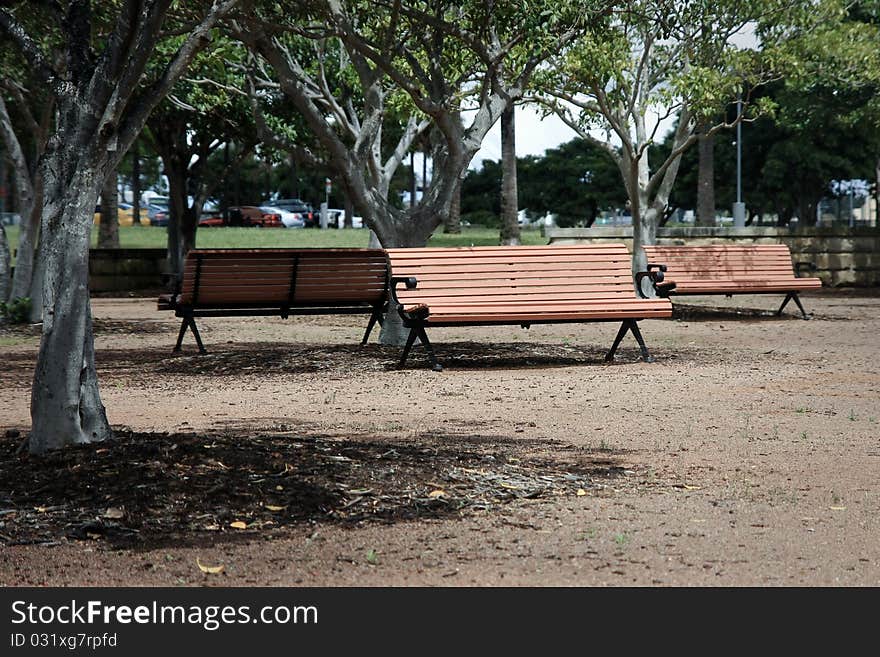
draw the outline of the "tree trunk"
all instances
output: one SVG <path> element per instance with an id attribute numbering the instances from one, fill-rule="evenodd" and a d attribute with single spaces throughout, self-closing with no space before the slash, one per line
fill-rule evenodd
<path id="1" fill-rule="evenodd" d="M 167 227 L 168 260 L 170 273 L 177 279 L 182 278 L 183 262 L 186 251 L 186 240 L 184 236 L 184 224 L 188 206 L 185 164 L 179 161 L 177 154 L 173 153 L 163 153 L 164 172 L 169 182 L 169 219 Z"/>
<path id="2" fill-rule="evenodd" d="M 345 215 L 344 220 L 344 228 L 353 228 L 354 205 L 351 199 L 351 195 L 347 192 L 344 198 L 344 211 Z"/>
<path id="3" fill-rule="evenodd" d="M 56 150 L 48 157 L 43 170 L 46 177 L 45 200 L 42 220 L 41 261 L 44 267 L 43 296 L 43 327 L 31 398 L 32 429 L 29 442 L 30 452 L 37 454 L 71 444 L 90 443 L 113 437 L 100 396 L 95 368 L 93 334 L 88 285 L 88 261 L 90 233 L 99 184 L 96 180 L 96 167 L 91 170 L 75 170 L 80 150 L 86 150 L 89 146 L 76 144 L 56 144 Z M 58 135 L 77 134 L 73 127 L 59 126 Z M 61 115 L 63 120 L 73 112 Z"/>
<path id="4" fill-rule="evenodd" d="M 714 135 L 699 134 L 698 143 L 698 175 L 697 198 L 697 212 L 696 223 L 700 226 L 715 226 L 715 218 L 714 167 Z M 701 133 L 705 131 L 708 126 L 704 124 L 701 128 Z"/>
<path id="5" fill-rule="evenodd" d="M 37 188 L 29 206 L 19 208 L 21 220 L 16 259 L 16 263 L 10 295 L 10 299 L 25 297 L 29 297 L 33 279 L 34 264 L 39 238 L 40 217 L 42 206 L 42 186 L 37 179 Z"/>
<path id="6" fill-rule="evenodd" d="M 647 245 L 654 245 L 656 241 L 658 221 L 660 217 L 655 207 L 649 207 L 647 195 L 642 189 L 638 191 L 631 200 L 631 211 L 633 231 L 633 253 L 632 272 L 634 277 L 638 272 L 647 270 L 647 257 L 644 251 L 643 247 Z"/>
<path id="7" fill-rule="evenodd" d="M 878 154 L 875 165 L 875 226 L 880 227 L 880 156 Z"/>
<path id="8" fill-rule="evenodd" d="M 598 205 L 595 199 L 587 199 L 586 208 L 587 215 L 586 218 L 586 228 L 592 227 L 597 217 L 598 213 Z"/>
<path id="9" fill-rule="evenodd" d="M 97 248 L 119 248 L 118 200 L 117 173 L 115 169 L 107 178 L 101 190 L 100 220 L 97 244 Z"/>
<path id="10" fill-rule="evenodd" d="M 500 122 L 501 134 L 502 166 L 501 199 L 501 223 L 500 244 L 505 245 L 518 245 L 522 242 L 518 220 L 518 200 L 515 132 L 515 109 L 514 105 L 508 105 L 502 113 Z"/>
<path id="11" fill-rule="evenodd" d="M 414 208 L 416 204 L 416 198 L 417 184 L 415 166 L 414 151 L 410 151 L 410 167 L 411 171 L 410 182 L 410 208 Z"/>
<path id="12" fill-rule="evenodd" d="M 140 164 L 140 156 L 139 141 L 135 140 L 131 151 L 132 155 L 132 178 L 131 182 L 132 192 L 133 218 L 133 225 L 141 225 L 141 220 L 140 216 L 141 210 Z"/>
<path id="13" fill-rule="evenodd" d="M 461 182 L 459 181 L 454 192 L 451 200 L 449 214 L 444 223 L 444 233 L 449 234 L 461 234 L 461 219 L 460 215 L 461 203 Z"/>
<path id="14" fill-rule="evenodd" d="M 11 287 L 10 274 L 11 258 L 6 235 L 5 227 L 0 217 L 0 304 L 10 299 L 8 295 Z"/>

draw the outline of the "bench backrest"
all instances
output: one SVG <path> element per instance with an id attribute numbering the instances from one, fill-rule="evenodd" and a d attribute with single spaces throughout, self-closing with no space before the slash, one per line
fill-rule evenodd
<path id="1" fill-rule="evenodd" d="M 795 278 L 791 255 L 787 245 L 706 245 L 704 246 L 645 246 L 644 249 L 649 263 L 663 264 L 667 266 L 666 280 L 684 283 L 691 280 L 744 281 L 765 281 Z"/>
<path id="2" fill-rule="evenodd" d="M 421 248 L 388 250 L 393 276 L 413 276 L 419 282 L 416 290 L 408 290 L 403 286 L 397 286 L 398 297 L 404 305 L 423 304 L 435 306 L 439 303 L 484 305 L 490 303 L 520 303 L 558 301 L 561 305 L 572 300 L 630 298 L 635 297 L 631 267 L 631 257 L 623 243 L 602 245 L 565 245 L 498 247 Z"/>
<path id="3" fill-rule="evenodd" d="M 270 307 L 340 306 L 350 304 L 375 304 L 384 302 L 387 290 L 389 265 L 384 251 L 377 249 L 314 249 L 195 249 L 187 253 L 178 304 L 202 307 Z"/>

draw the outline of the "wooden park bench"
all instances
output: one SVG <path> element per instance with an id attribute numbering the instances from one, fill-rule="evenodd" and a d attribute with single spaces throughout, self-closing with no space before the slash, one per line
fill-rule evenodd
<path id="1" fill-rule="evenodd" d="M 769 293 L 786 294 L 785 299 L 776 314 L 780 316 L 789 301 L 793 300 L 806 320 L 810 318 L 798 297 L 798 292 L 821 288 L 821 280 L 817 278 L 801 278 L 796 276 L 789 248 L 785 245 L 710 245 L 706 246 L 644 246 L 648 261 L 647 271 L 638 273 L 636 279 L 637 290 L 645 297 L 642 282 L 647 277 L 652 283 L 659 298 L 673 295 L 764 294 Z"/>
<path id="2" fill-rule="evenodd" d="M 671 303 L 665 299 L 639 299 L 634 292 L 630 256 L 624 244 L 599 245 L 388 249 L 392 272 L 390 302 L 410 330 L 400 362 L 402 368 L 416 339 L 424 346 L 435 371 L 442 371 L 426 333 L 429 327 L 519 325 L 526 329 L 532 324 L 575 322 L 621 321 L 621 326 L 605 360 L 611 362 L 619 344 L 628 331 L 632 332 L 646 361 L 652 360 L 636 323 L 641 319 L 672 317 Z"/>
<path id="3" fill-rule="evenodd" d="M 182 322 L 174 351 L 179 351 L 187 328 L 191 329 L 201 353 L 206 352 L 195 322 L 195 317 L 264 316 L 279 316 L 285 319 L 291 315 L 358 313 L 371 314 L 362 343 L 366 342 L 373 327 L 386 309 L 389 269 L 387 255 L 380 249 L 199 249 L 191 250 L 186 256 L 182 280 L 176 293 L 158 297 L 159 310 L 173 310 Z"/>

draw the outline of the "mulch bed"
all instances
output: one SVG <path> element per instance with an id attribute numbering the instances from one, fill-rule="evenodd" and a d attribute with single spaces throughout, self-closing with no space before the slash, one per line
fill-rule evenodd
<path id="1" fill-rule="evenodd" d="M 488 437 L 436 436 L 429 446 L 373 439 L 352 439 L 282 430 L 269 433 L 151 434 L 119 430 L 113 442 L 70 448 L 41 457 L 15 453 L 22 438 L 8 435 L 0 440 L 0 541 L 6 544 L 52 544 L 69 540 L 102 541 L 113 547 L 154 547 L 234 540 L 279 530 L 293 524 L 325 522 L 356 524 L 369 521 L 392 522 L 423 517 L 437 517 L 495 508 L 513 501 L 585 494 L 621 476 L 624 469 L 606 459 L 570 447 L 554 445 L 554 452 L 570 452 L 563 461 L 534 457 L 534 446 Z"/>

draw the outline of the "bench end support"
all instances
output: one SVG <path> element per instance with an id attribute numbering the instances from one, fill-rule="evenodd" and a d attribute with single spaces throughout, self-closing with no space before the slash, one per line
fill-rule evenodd
<path id="1" fill-rule="evenodd" d="M 787 305 L 789 301 L 793 300 L 802 314 L 802 319 L 807 320 L 812 319 L 812 315 L 806 312 L 798 296 L 797 292 L 789 292 L 776 314 L 777 316 L 781 316 L 783 310 Z"/>
<path id="2" fill-rule="evenodd" d="M 631 331 L 638 343 L 641 351 L 642 360 L 646 362 L 655 362 L 649 352 L 639 329 L 636 320 L 629 319 L 624 320 L 610 349 L 605 357 L 605 362 L 612 362 L 617 349 L 620 343 L 628 331 Z"/>

